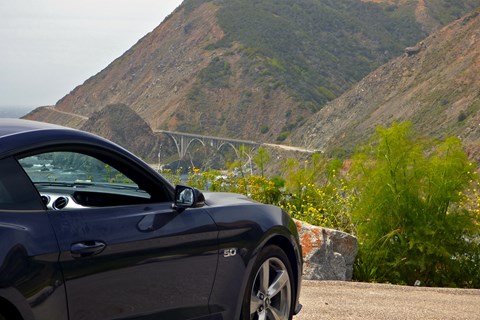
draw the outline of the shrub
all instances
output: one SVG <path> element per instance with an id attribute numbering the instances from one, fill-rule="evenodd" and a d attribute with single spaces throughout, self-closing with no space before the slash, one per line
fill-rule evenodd
<path id="1" fill-rule="evenodd" d="M 286 139 L 290 134 L 290 132 L 288 131 L 284 131 L 282 132 L 277 136 L 276 141 L 278 142 L 282 142 L 286 140 Z"/>
<path id="2" fill-rule="evenodd" d="M 467 199 L 462 193 L 473 180 L 473 168 L 462 149 L 460 141 L 454 137 L 442 142 L 427 141 L 415 137 L 409 123 L 394 124 L 388 129 L 379 127 L 373 141 L 356 154 L 355 159 L 354 182 L 359 199 L 353 211 L 353 219 L 357 226 L 358 237 L 360 242 L 360 254 L 356 265 L 355 276 L 357 280 L 384 281 L 413 285 L 418 279 L 424 285 L 440 286 L 471 286 L 471 278 L 464 271 L 478 265 L 479 241 L 478 218 L 475 213 L 462 207 L 461 203 Z"/>
<path id="3" fill-rule="evenodd" d="M 286 193 L 281 206 L 295 218 L 306 222 L 315 225 L 332 228 L 352 233 L 354 232 L 354 228 L 351 218 L 351 209 L 354 202 L 353 193 L 347 183 L 338 173 L 343 162 L 336 160 L 328 160 L 319 154 L 314 154 L 311 158 L 303 163 L 291 159 L 285 162 L 284 166 L 284 170 Z"/>
<path id="4" fill-rule="evenodd" d="M 230 64 L 226 61 L 215 56 L 207 67 L 200 71 L 199 76 L 201 83 L 205 84 L 210 87 L 215 88 L 224 88 L 228 87 L 228 81 L 232 73 Z"/>

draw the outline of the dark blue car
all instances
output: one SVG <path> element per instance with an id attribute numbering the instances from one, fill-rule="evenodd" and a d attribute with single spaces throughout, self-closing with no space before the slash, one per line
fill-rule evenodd
<path id="1" fill-rule="evenodd" d="M 302 269 L 301 249 L 295 225 L 289 215 L 277 207 L 257 203 L 242 195 L 204 192 L 185 186 L 173 186 L 145 163 L 124 149 L 102 138 L 85 132 L 48 124 L 23 120 L 0 119 L 0 320 L 161 319 L 287 320 L 300 310 L 299 297 Z"/>

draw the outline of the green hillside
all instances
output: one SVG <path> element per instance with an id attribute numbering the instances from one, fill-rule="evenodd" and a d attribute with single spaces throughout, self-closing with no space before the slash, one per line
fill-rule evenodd
<path id="1" fill-rule="evenodd" d="M 240 43 L 245 53 L 250 59 L 245 60 L 245 69 L 256 82 L 264 84 L 266 89 L 282 87 L 290 92 L 301 104 L 313 111 L 318 110 L 322 105 L 340 95 L 374 69 L 402 53 L 405 47 L 413 45 L 427 36 L 420 23 L 416 21 L 415 12 L 417 1 L 411 1 L 407 4 L 397 5 L 372 3 L 355 0 L 230 0 L 217 2 L 221 8 L 218 14 L 219 23 L 225 33 L 225 37 L 209 49 L 228 47 L 235 43 Z M 432 16 L 439 24 L 445 24 L 479 4 L 479 1 L 453 1 L 449 0 L 433 1 L 427 2 L 427 7 Z M 191 0 L 184 3 L 190 10 L 207 1 Z"/>
<path id="2" fill-rule="evenodd" d="M 477 8 L 480 6 L 479 1 L 475 0 L 426 0 L 425 2 L 427 7 L 430 11 L 431 16 L 441 24 L 445 25 L 451 22 L 454 18 L 459 18 L 464 15 L 464 14 Z"/>

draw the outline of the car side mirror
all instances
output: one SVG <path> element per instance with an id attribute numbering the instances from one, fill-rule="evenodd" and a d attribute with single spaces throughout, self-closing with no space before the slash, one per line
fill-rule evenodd
<path id="1" fill-rule="evenodd" d="M 203 207 L 205 203 L 205 199 L 203 193 L 199 190 L 195 188 L 181 185 L 177 185 L 175 189 L 175 194 L 174 207 L 177 211 L 181 212 L 187 208 L 196 208 Z"/>

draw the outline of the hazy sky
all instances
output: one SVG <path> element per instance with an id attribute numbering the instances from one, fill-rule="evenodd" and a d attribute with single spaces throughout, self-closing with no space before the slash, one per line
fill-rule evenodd
<path id="1" fill-rule="evenodd" d="M 168 14 L 181 4 L 182 0 L 0 0 L 0 106 L 29 106 L 34 107 L 54 104 L 61 98 L 86 80 L 100 71 L 135 44 L 139 39 L 159 25 Z"/>

